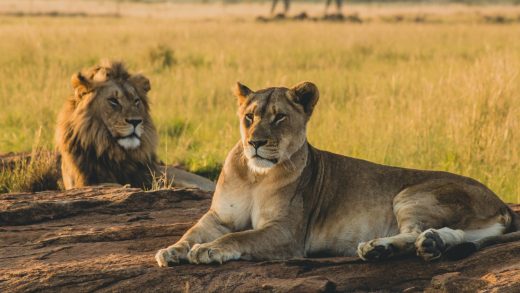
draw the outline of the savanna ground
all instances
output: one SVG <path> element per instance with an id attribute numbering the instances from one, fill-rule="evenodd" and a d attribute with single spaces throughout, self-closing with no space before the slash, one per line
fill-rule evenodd
<path id="1" fill-rule="evenodd" d="M 57 114 L 66 97 L 71 94 L 70 76 L 81 68 L 93 65 L 103 57 L 124 60 L 132 71 L 141 71 L 152 80 L 152 113 L 160 134 L 160 158 L 167 163 L 181 163 L 190 170 L 215 177 L 228 151 L 239 139 L 236 102 L 230 90 L 237 79 L 254 89 L 270 86 L 290 86 L 304 79 L 318 84 L 321 97 L 308 129 L 309 141 L 319 148 L 380 163 L 414 168 L 444 170 L 476 178 L 489 186 L 507 202 L 520 202 L 520 75 L 520 6 L 498 6 L 425 5 L 417 6 L 381 5 L 347 5 L 345 12 L 358 14 L 364 23 L 309 21 L 289 21 L 257 22 L 254 17 L 269 12 L 269 3 L 227 5 L 211 4 L 158 4 L 70 1 L 8 1 L 0 4 L 0 109 L 0 153 L 29 151 L 36 146 L 53 149 L 53 132 Z M 322 14 L 323 4 L 302 4 L 293 6 L 292 14 L 305 10 L 312 15 Z M 0 190 L 16 191 L 15 177 L 3 172 L 0 176 Z M 74 15 L 79 12 L 98 16 Z"/>

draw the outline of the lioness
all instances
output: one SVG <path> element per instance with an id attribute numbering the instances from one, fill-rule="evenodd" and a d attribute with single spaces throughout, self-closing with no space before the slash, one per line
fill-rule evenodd
<path id="1" fill-rule="evenodd" d="M 56 131 L 56 144 L 61 157 L 61 165 L 63 184 L 66 189 L 106 183 L 129 184 L 135 187 L 151 187 L 153 175 L 158 176 L 166 169 L 166 175 L 179 186 L 196 187 L 210 191 L 214 191 L 214 183 L 207 179 L 176 168 L 160 166 L 156 155 L 157 141 L 157 132 L 150 115 L 150 108 L 147 94 L 151 88 L 149 80 L 141 74 L 130 74 L 121 62 L 113 62 L 105 60 L 98 65 L 73 75 L 71 81 L 74 93 L 66 102 L 59 115 Z"/>
<path id="2" fill-rule="evenodd" d="M 357 254 L 364 260 L 379 260 L 415 252 L 426 261 L 438 259 L 450 246 L 516 230 L 514 213 L 488 188 L 475 180 L 446 172 L 424 171 L 385 166 L 316 149 L 306 141 L 306 126 L 319 97 L 318 88 L 308 81 L 289 89 L 281 87 L 253 91 L 239 83 L 236 88 L 239 110 L 241 139 L 229 153 L 219 179 L 210 209 L 178 242 L 167 248 L 159 250 L 155 257 L 160 266 L 168 266 L 185 259 L 192 263 L 218 263 L 239 259 L 282 259 L 324 255 L 349 256 Z"/>

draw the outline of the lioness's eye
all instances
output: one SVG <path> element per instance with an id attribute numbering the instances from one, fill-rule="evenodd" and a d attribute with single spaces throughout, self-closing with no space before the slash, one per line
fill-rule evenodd
<path id="1" fill-rule="evenodd" d="M 135 106 L 139 106 L 141 101 L 138 99 L 137 98 L 134 102 Z"/>
<path id="2" fill-rule="evenodd" d="M 249 113 L 245 115 L 246 120 L 249 120 L 247 121 L 252 122 L 254 118 L 254 115 L 251 113 Z"/>
<path id="3" fill-rule="evenodd" d="M 286 119 L 287 115 L 281 113 L 277 113 L 279 114 L 276 114 L 274 121 L 275 123 L 279 123 Z"/>
<path id="4" fill-rule="evenodd" d="M 113 98 L 109 98 L 108 101 L 111 105 L 113 108 L 114 106 L 114 108 L 119 106 L 120 104 L 117 99 Z"/>

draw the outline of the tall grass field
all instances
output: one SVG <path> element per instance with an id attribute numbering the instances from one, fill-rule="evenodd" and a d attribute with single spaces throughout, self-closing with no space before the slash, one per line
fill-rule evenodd
<path id="1" fill-rule="evenodd" d="M 386 21 L 374 19 L 363 23 L 308 21 L 257 22 L 253 18 L 177 19 L 145 17 L 28 17 L 0 16 L 0 153 L 32 151 L 36 138 L 45 149 L 53 149 L 53 136 L 57 113 L 67 96 L 71 95 L 70 76 L 82 68 L 94 65 L 102 58 L 124 60 L 131 71 L 144 73 L 151 81 L 152 114 L 160 135 L 159 157 L 166 163 L 180 163 L 192 171 L 216 177 L 227 153 L 239 139 L 236 103 L 230 89 L 237 80 L 254 89 L 275 86 L 291 86 L 301 81 L 313 81 L 320 89 L 320 99 L 308 127 L 308 140 L 318 148 L 383 164 L 413 168 L 450 171 L 477 179 L 486 184 L 507 202 L 520 202 L 520 23 L 516 21 L 501 23 L 478 21 Z"/>

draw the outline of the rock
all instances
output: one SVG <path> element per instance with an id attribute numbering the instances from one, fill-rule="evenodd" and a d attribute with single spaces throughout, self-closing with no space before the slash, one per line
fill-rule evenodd
<path id="1" fill-rule="evenodd" d="M 255 262 L 235 261 L 220 265 L 197 265 L 183 264 L 170 268 L 158 268 L 153 257 L 157 250 L 175 242 L 209 207 L 212 195 L 195 189 L 173 189 L 154 191 L 116 187 L 90 187 L 63 192 L 53 191 L 33 193 L 0 194 L 0 292 L 88 292 L 92 291 L 213 292 L 361 292 L 370 291 L 387 292 L 394 291 L 417 292 L 467 292 L 495 290 L 501 292 L 520 292 L 520 241 L 493 246 L 462 260 L 426 263 L 415 257 L 376 263 L 364 263 L 356 257 L 342 257 Z M 513 209 L 520 210 L 518 205 Z"/>

